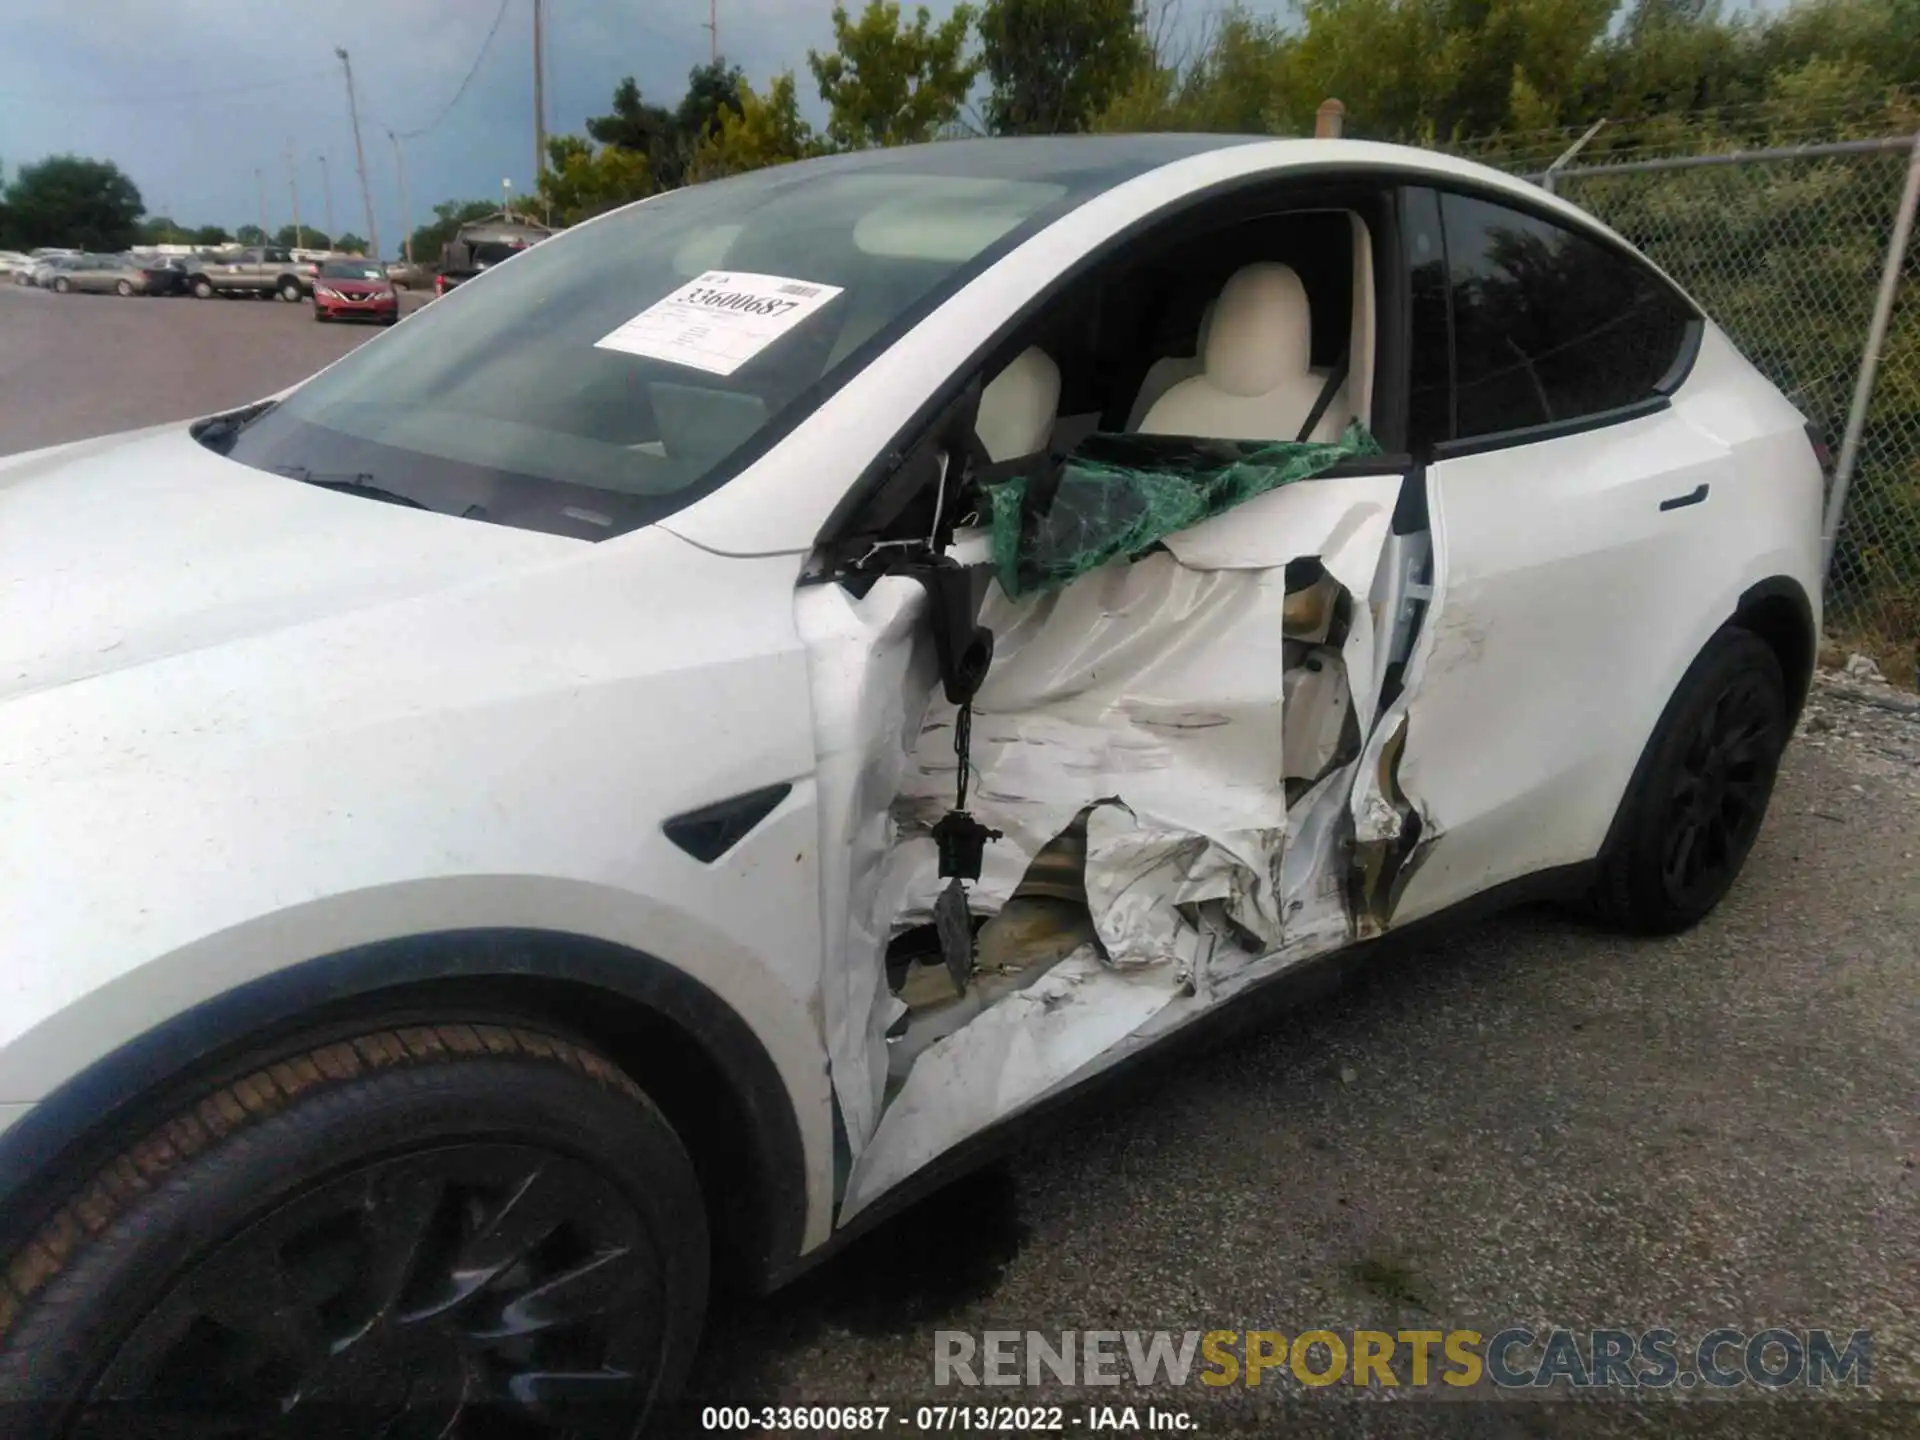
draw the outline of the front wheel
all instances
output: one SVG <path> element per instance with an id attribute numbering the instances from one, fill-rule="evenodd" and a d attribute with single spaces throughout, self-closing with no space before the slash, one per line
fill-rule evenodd
<path id="1" fill-rule="evenodd" d="M 1600 917 L 1623 929 L 1649 934 L 1674 934 L 1700 921 L 1718 905 L 1736 879 L 1759 833 L 1790 729 L 1783 670 L 1772 648 L 1750 632 L 1730 627 L 1717 633 L 1687 672 L 1663 716 L 1623 814 L 1611 852 L 1603 857 L 1593 899 Z"/>
<path id="2" fill-rule="evenodd" d="M 201 277 L 191 281 L 190 290 L 194 297 L 203 300 L 214 298 L 216 294 L 215 288 L 208 279 Z"/>
<path id="3" fill-rule="evenodd" d="M 287 278 L 281 282 L 278 292 L 280 300 L 290 303 L 296 303 L 304 297 L 304 293 L 300 285 L 295 279 Z"/>
<path id="4" fill-rule="evenodd" d="M 129 281 L 123 280 L 116 283 L 116 294 L 122 297 L 130 297 L 133 293 L 133 288 Z"/>
<path id="5" fill-rule="evenodd" d="M 71 288 L 70 283 L 66 277 L 57 277 L 53 283 L 53 288 L 56 293 L 64 294 L 69 293 Z"/>
<path id="6" fill-rule="evenodd" d="M 686 1152 L 668 1122 L 621 1070 L 582 1045 L 517 1025 L 456 1022 L 365 1029 L 331 1043 L 294 1042 L 142 1135 L 81 1185 L 32 1239 L 6 1256 L 16 1302 L 0 1315 L 0 1406 L 34 1416 L 33 1434 L 62 1437 L 115 1413 L 172 1407 L 292 1425 L 347 1413 L 377 1418 L 380 1434 L 465 1434 L 491 1416 L 517 1435 L 631 1436 L 685 1376 L 704 1313 L 710 1255 L 701 1194 Z"/>

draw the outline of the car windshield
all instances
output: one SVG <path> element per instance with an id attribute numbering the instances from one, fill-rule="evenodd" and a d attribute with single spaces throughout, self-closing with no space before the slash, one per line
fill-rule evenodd
<path id="1" fill-rule="evenodd" d="M 233 459 L 278 473 L 349 474 L 443 513 L 596 540 L 652 523 L 725 483 L 947 294 L 1053 216 L 1118 181 L 1198 147 L 1181 137 L 1133 137 L 1104 145 L 954 143 L 770 169 L 661 195 L 547 240 L 419 311 L 392 333 L 345 358 L 256 419 L 203 432 Z"/>
<path id="2" fill-rule="evenodd" d="M 355 261 L 330 261 L 322 264 L 319 271 L 320 278 L 343 280 L 379 280 L 385 278 L 380 266 L 372 263 Z"/>

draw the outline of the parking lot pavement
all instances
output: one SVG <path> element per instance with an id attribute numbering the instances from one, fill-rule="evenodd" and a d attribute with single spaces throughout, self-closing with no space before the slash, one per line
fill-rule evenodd
<path id="1" fill-rule="evenodd" d="M 310 305 L 248 299 L 200 301 L 188 298 L 67 294 L 0 283 L 0 455 L 198 415 L 249 402 L 294 383 L 380 332 L 376 325 L 314 324 Z M 407 310 L 426 302 L 425 294 L 411 291 L 401 302 Z"/>
<path id="2" fill-rule="evenodd" d="M 1673 1328 L 1690 1344 L 1715 1327 L 1872 1330 L 1872 1393 L 1907 1405 L 1761 1403 L 1749 1384 L 1729 1404 L 1593 1403 L 1561 1412 L 1551 1433 L 1618 1434 L 1920 1434 L 1920 716 L 1824 688 L 1809 707 L 1754 857 L 1726 905 L 1693 933 L 1654 942 L 1608 937 L 1556 912 L 1529 911 L 1478 924 L 1368 967 L 1339 994 L 1281 1015 L 1240 1038 L 1161 1059 L 1058 1133 L 928 1200 L 775 1297 L 723 1307 L 696 1368 L 686 1434 L 704 1404 L 1030 1402 L 1151 1401 L 1188 1412 L 1206 1434 L 1266 1434 L 1289 1422 L 1312 1434 L 1547 1434 L 1534 1407 L 1351 1403 L 1349 1387 L 1153 1391 L 935 1391 L 931 1382 L 935 1331 L 1427 1329 Z M 117 301 L 0 293 L 0 452 L 223 407 L 282 386 L 365 338 L 274 302 Z"/>

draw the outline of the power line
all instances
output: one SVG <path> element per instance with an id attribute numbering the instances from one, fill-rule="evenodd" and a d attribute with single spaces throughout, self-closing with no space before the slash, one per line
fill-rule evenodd
<path id="1" fill-rule="evenodd" d="M 510 0 L 501 0 L 501 5 L 474 61 L 452 98 L 435 119 L 426 125 L 414 130 L 399 132 L 399 138 L 404 139 L 416 138 L 437 127 L 460 102 L 481 66 L 504 19 Z"/>

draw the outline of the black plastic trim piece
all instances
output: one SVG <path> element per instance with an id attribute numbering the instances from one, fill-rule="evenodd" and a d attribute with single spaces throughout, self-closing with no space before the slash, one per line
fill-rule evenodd
<path id="1" fill-rule="evenodd" d="M 1709 495 L 1710 487 L 1707 482 L 1701 482 L 1691 491 L 1683 495 L 1670 497 L 1659 502 L 1658 508 L 1662 513 L 1699 504 L 1705 501 Z"/>
<path id="2" fill-rule="evenodd" d="M 1404 476 L 1391 521 L 1391 532 L 1400 535 L 1416 534 L 1429 530 L 1431 526 L 1426 479 L 1425 465 L 1413 465 Z"/>
<path id="3" fill-rule="evenodd" d="M 1810 689 L 1816 662 L 1819 640 L 1815 627 L 1812 603 L 1803 585 L 1791 576 L 1777 575 L 1757 582 L 1742 593 L 1731 623 L 1744 624 L 1765 605 L 1777 601 L 1785 603 L 1795 615 L 1798 642 L 1802 649 L 1802 659 L 1795 672 L 1786 675 L 1790 686 L 1790 723 L 1796 725 Z"/>
<path id="4" fill-rule="evenodd" d="M 712 863 L 727 853 L 780 805 L 793 790 L 790 781 L 763 787 L 675 816 L 663 822 L 662 830 L 672 843 L 702 863 Z"/>
<path id="5" fill-rule="evenodd" d="M 314 1027 L 399 1004 L 423 1005 L 429 1010 L 459 1009 L 466 995 L 485 998 L 551 980 L 575 997 L 596 995 L 667 1025 L 710 1065 L 731 1103 L 737 1135 L 755 1180 L 750 1191 L 711 1198 L 752 1221 L 752 1254 L 735 1257 L 758 1283 L 793 1264 L 805 1232 L 807 1199 L 805 1151 L 797 1115 L 779 1071 L 748 1024 L 707 987 L 658 957 L 605 940 L 544 929 L 451 930 L 384 941 L 299 963 L 226 992 L 178 1015 L 122 1046 L 56 1089 L 0 1135 L 0 1208 L 9 1234 L 29 1233 L 47 1204 L 117 1152 L 122 1130 L 161 1123 L 209 1070 Z M 588 1036 L 609 1049 L 620 1036 Z"/>
<path id="6" fill-rule="evenodd" d="M 1703 341 L 1705 322 L 1696 316 L 1688 322 L 1679 348 L 1668 370 L 1654 386 L 1655 392 L 1670 396 L 1676 393 L 1689 376 L 1696 362 Z"/>
<path id="7" fill-rule="evenodd" d="M 1671 396 L 1659 394 L 1613 409 L 1530 427 L 1444 442 L 1433 446 L 1433 457 L 1436 462 L 1461 458 L 1583 433 L 1663 412 L 1672 407 Z"/>

